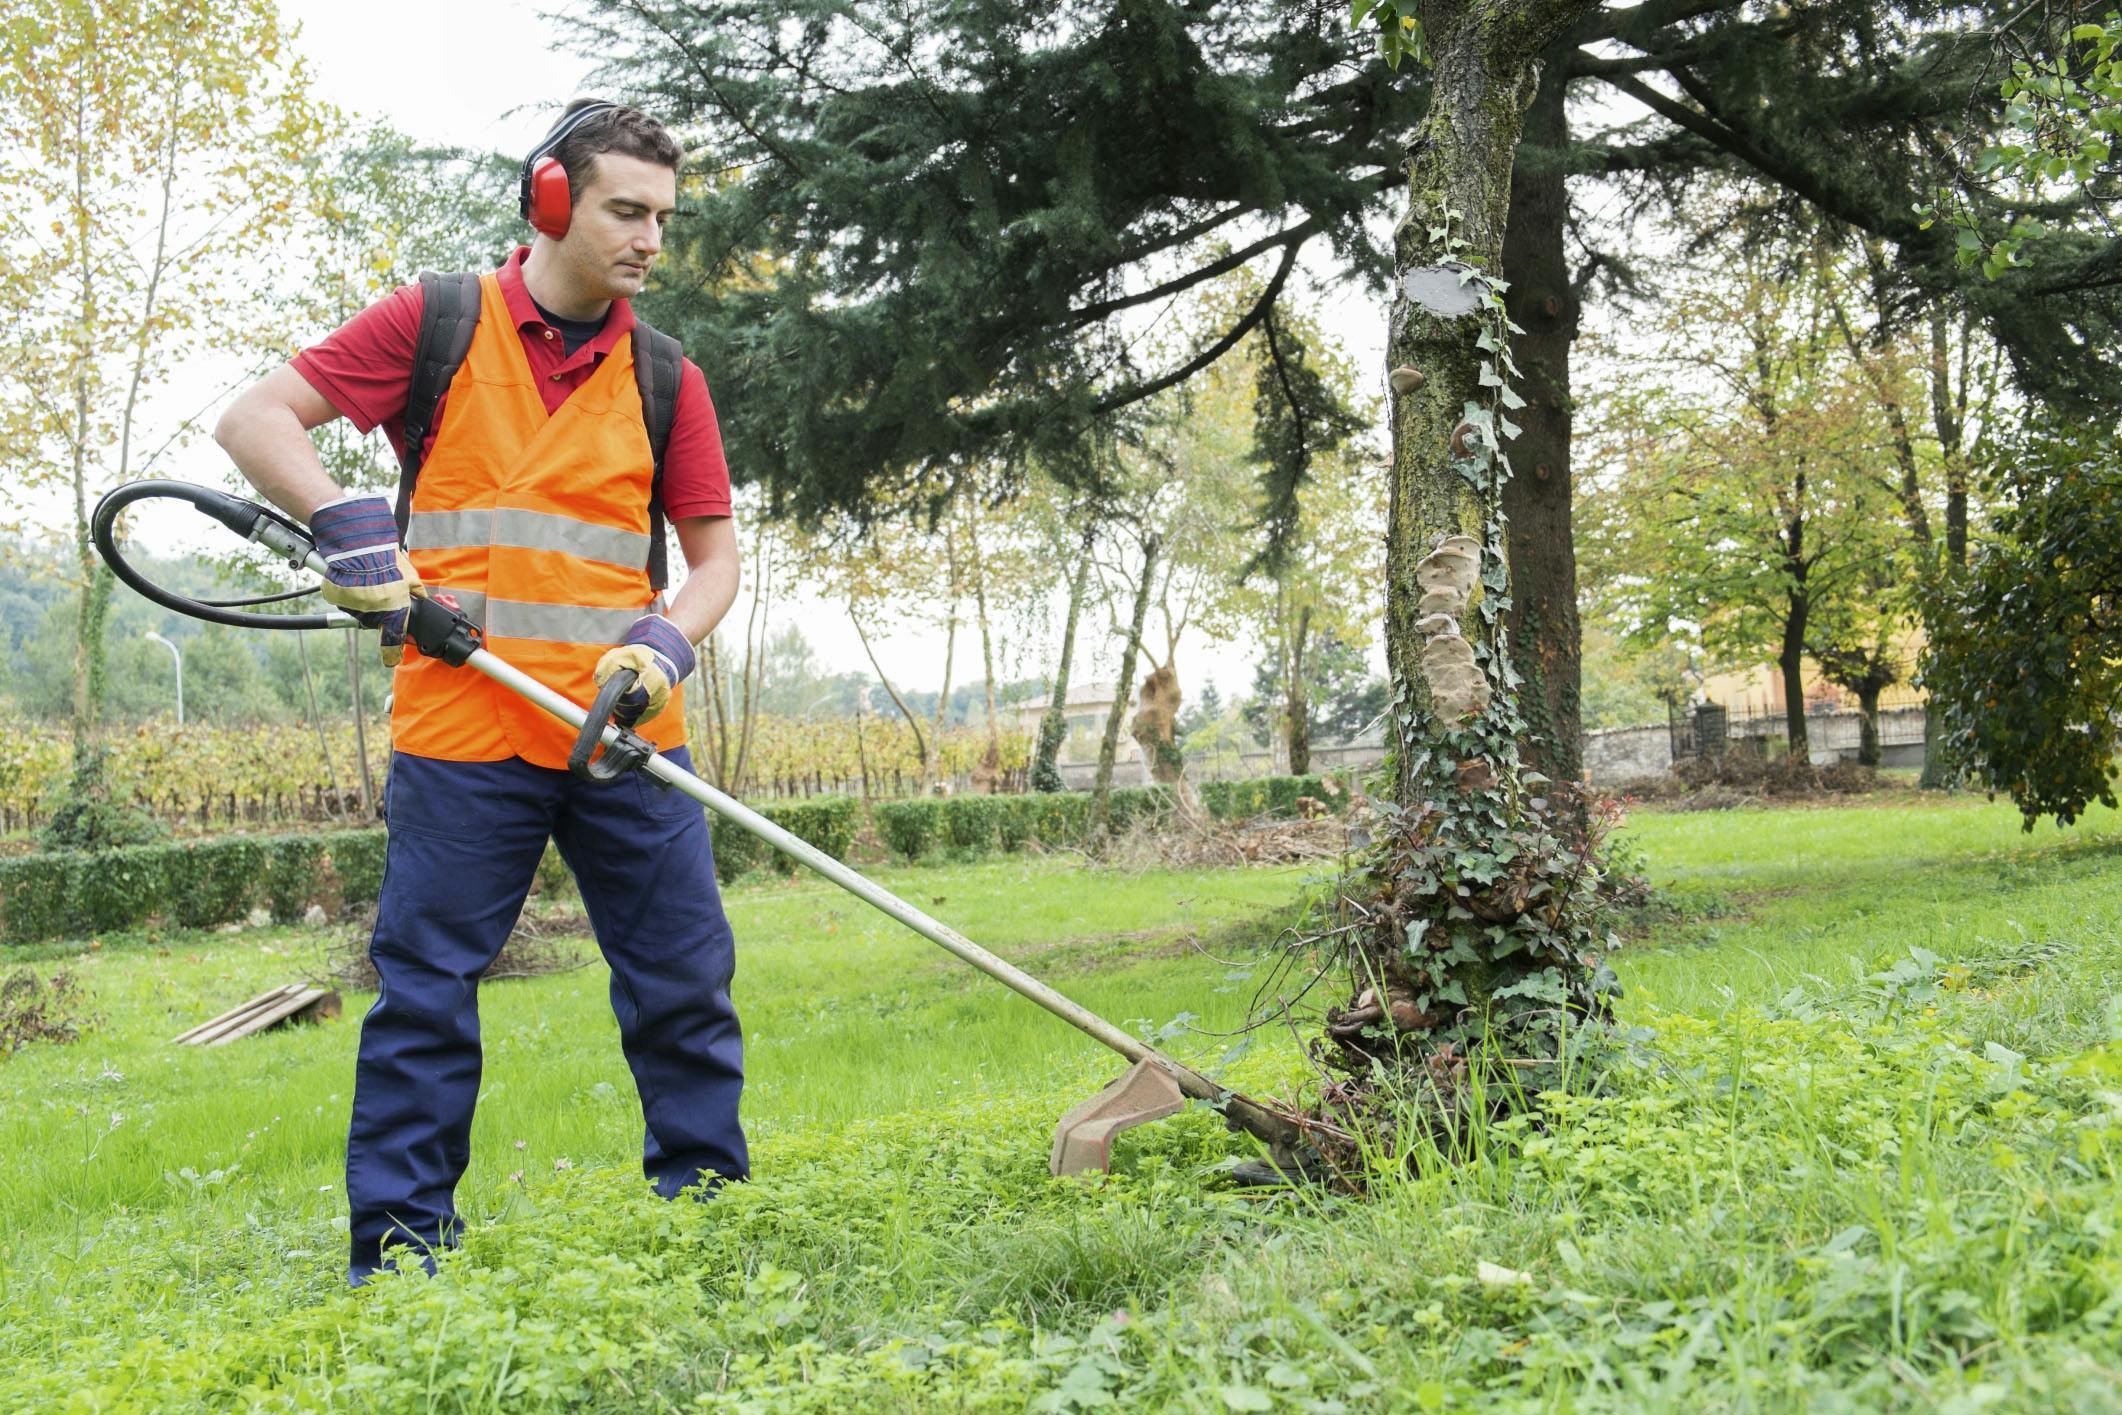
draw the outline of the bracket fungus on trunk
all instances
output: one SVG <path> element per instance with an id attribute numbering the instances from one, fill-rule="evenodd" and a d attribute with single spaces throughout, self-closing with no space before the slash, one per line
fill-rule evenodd
<path id="1" fill-rule="evenodd" d="M 1416 627 L 1424 636 L 1422 669 L 1434 713 L 1440 721 L 1455 725 L 1482 715 L 1490 705 L 1491 688 L 1461 627 L 1479 576 L 1480 544 L 1468 535 L 1448 536 L 1416 566 L 1416 578 L 1423 592 L 1418 608 L 1422 615 Z"/>

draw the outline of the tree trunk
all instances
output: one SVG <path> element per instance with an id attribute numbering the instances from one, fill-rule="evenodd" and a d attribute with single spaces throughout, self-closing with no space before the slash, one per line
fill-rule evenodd
<path id="1" fill-rule="evenodd" d="M 1099 751 L 1089 821 L 1089 836 L 1095 841 L 1106 833 L 1109 817 L 1109 798 L 1119 738 L 1133 684 L 1136 659 L 1151 599 L 1159 549 L 1158 537 L 1152 533 L 1144 538 L 1142 571 L 1133 602 L 1129 633 L 1124 645 L 1121 666 Z"/>
<path id="2" fill-rule="evenodd" d="M 1445 537 L 1464 536 L 1474 541 L 1483 585 L 1462 598 L 1453 616 L 1496 689 L 1500 624 L 1477 613 L 1480 594 L 1508 586 L 1508 563 L 1495 476 L 1478 486 L 1453 465 L 1473 449 L 1475 432 L 1460 433 L 1463 409 L 1493 402 L 1479 375 L 1485 358 L 1475 342 L 1488 326 L 1458 277 L 1463 264 L 1500 275 L 1514 153 L 1536 85 L 1534 38 L 1543 39 L 1590 5 L 1588 0 L 1514 6 L 1465 7 L 1438 2 L 1422 7 L 1424 34 L 1432 56 L 1430 112 L 1410 146 L 1410 208 L 1395 230 L 1395 293 L 1389 332 L 1390 362 L 1421 374 L 1421 385 L 1395 399 L 1387 538 L 1386 650 L 1395 693 L 1411 710 L 1400 715 L 1396 797 L 1404 806 L 1419 806 L 1428 790 L 1423 757 L 1435 760 L 1453 726 L 1437 717 L 1424 664 L 1427 623 L 1418 568 Z"/>
<path id="3" fill-rule="evenodd" d="M 1861 765 L 1876 768 L 1882 763 L 1878 714 L 1881 689 L 1875 686 L 1860 685 L 1858 692 L 1860 711 L 1860 743 L 1857 761 Z"/>
<path id="4" fill-rule="evenodd" d="M 1503 1057 L 1560 1056 L 1571 1017 L 1593 1007 L 1594 974 L 1578 945 L 1591 934 L 1567 896 L 1536 925 L 1506 902 L 1499 914 L 1527 927 L 1555 929 L 1552 945 L 1496 947 L 1496 927 L 1472 919 L 1440 872 L 1526 828 L 1518 758 L 1516 704 L 1502 649 L 1511 581 L 1502 492 L 1517 454 L 1498 420 L 1523 408 L 1497 384 L 1513 384 L 1502 312 L 1492 303 L 1501 276 L 1514 154 L 1537 84 L 1538 53 L 1591 5 L 1589 0 L 1497 0 L 1474 7 L 1438 1 L 1422 6 L 1423 38 L 1432 57 L 1429 111 L 1409 147 L 1408 210 L 1394 231 L 1394 296 L 1388 335 L 1388 364 L 1395 369 L 1386 558 L 1386 653 L 1395 701 L 1395 800 L 1403 812 L 1371 866 L 1380 923 L 1360 935 L 1352 1002 L 1327 1014 L 1336 1062 L 1360 1087 L 1385 1066 L 1421 1083 L 1446 1108 L 1470 1103 L 1465 1057 L 1491 1037 Z"/>
<path id="5" fill-rule="evenodd" d="M 1066 707 L 1072 659 L 1081 605 L 1086 591 L 1096 530 L 1095 519 L 1087 520 L 1082 535 L 1079 560 L 1070 581 L 1064 631 L 1048 710 L 1041 721 L 1031 775 L 1032 789 L 1042 792 L 1058 792 L 1065 788 L 1057 766 L 1058 753 L 1066 735 Z"/>
<path id="6" fill-rule="evenodd" d="M 954 598 L 947 621 L 946 646 L 942 682 L 932 720 L 930 740 L 935 749 L 930 763 L 932 776 L 940 780 L 941 764 L 941 741 L 944 730 L 954 669 L 955 641 L 958 625 L 957 605 Z"/>
<path id="7" fill-rule="evenodd" d="M 1947 579 L 1966 567 L 1968 492 L 1966 467 L 1962 447 L 1965 413 L 1966 346 L 1963 339 L 1961 399 L 1955 402 L 1950 375 L 1950 350 L 1947 311 L 1940 301 L 1930 311 L 1931 360 L 1930 377 L 1934 426 L 1939 439 L 1946 486 L 1945 527 L 1945 560 L 1938 574 Z M 1956 775 L 1944 759 L 1942 724 L 1935 704 L 1927 698 L 1924 707 L 1924 755 L 1918 783 L 1921 789 L 1944 789 L 1955 785 Z"/>
<path id="8" fill-rule="evenodd" d="M 1309 706 L 1304 674 L 1304 657 L 1312 607 L 1306 604 L 1300 611 L 1291 639 L 1285 695 L 1285 720 L 1288 754 L 1288 772 L 1299 777 L 1309 772 Z"/>
<path id="9" fill-rule="evenodd" d="M 1503 254 L 1509 316 L 1522 330 L 1511 341 L 1527 406 L 1516 417 L 1523 431 L 1508 449 L 1514 472 L 1502 491 L 1508 529 L 1512 608 L 1507 620 L 1511 658 L 1522 681 L 1519 702 L 1524 724 L 1519 743 L 1524 761 L 1559 782 L 1582 777 L 1581 656 L 1573 535 L 1572 422 L 1570 356 L 1581 313 L 1581 292 L 1569 271 L 1564 238 L 1569 205 L 1562 157 L 1570 138 L 1565 106 L 1564 42 L 1551 48 L 1546 69 L 1527 115 L 1524 142 L 1513 170 Z"/>
<path id="10" fill-rule="evenodd" d="M 1805 632 L 1809 615 L 1809 598 L 1803 590 L 1802 583 L 1788 598 L 1778 662 L 1786 703 L 1786 724 L 1790 759 L 1793 765 L 1810 765 L 1808 729 L 1802 667 Z"/>
<path id="11" fill-rule="evenodd" d="M 918 768 L 922 782 L 929 780 L 931 755 L 930 745 L 924 737 L 918 717 L 881 668 L 858 617 L 850 605 L 850 620 L 879 681 L 906 722 L 916 744 Z"/>
<path id="12" fill-rule="evenodd" d="M 728 712 L 723 676 L 720 670 L 719 635 L 712 632 L 702 646 L 704 652 L 699 662 L 706 688 L 707 761 L 713 784 L 727 792 L 734 788 L 729 780 L 730 756 L 730 738 Z"/>
<path id="13" fill-rule="evenodd" d="M 984 694 L 988 743 L 980 766 L 987 780 L 987 791 L 996 792 L 1000 784 L 1001 741 L 997 705 L 992 638 L 985 591 L 985 564 L 978 538 L 977 515 L 968 519 L 968 526 L 972 587 L 983 662 Z"/>

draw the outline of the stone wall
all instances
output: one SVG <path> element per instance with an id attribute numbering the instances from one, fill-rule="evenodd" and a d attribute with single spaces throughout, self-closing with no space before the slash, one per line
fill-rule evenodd
<path id="1" fill-rule="evenodd" d="M 1601 730 L 1585 734 L 1583 761 L 1588 781 L 1597 786 L 1609 786 L 1634 779 L 1663 775 L 1672 768 L 1671 735 L 1667 726 L 1661 725 Z"/>
<path id="2" fill-rule="evenodd" d="M 1669 772 L 1673 765 L 1670 728 L 1662 724 L 1587 732 L 1584 747 L 1585 772 L 1591 784 L 1602 787 Z M 1816 766 L 1857 759 L 1862 715 L 1852 711 L 1812 712 L 1806 718 L 1811 757 Z M 1882 766 L 1920 768 L 1923 763 L 1923 707 L 1913 706 L 1883 710 L 1879 715 Z M 1779 749 L 1787 727 L 1782 717 L 1732 718 L 1728 734 L 1733 747 L 1747 742 L 1762 750 L 1773 739 Z"/>

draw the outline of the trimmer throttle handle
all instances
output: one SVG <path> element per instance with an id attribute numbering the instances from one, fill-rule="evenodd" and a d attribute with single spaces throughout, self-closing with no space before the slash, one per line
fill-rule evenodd
<path id="1" fill-rule="evenodd" d="M 441 660 L 452 667 L 463 666 L 474 651 L 483 647 L 483 636 L 479 628 L 459 609 L 453 596 L 442 590 L 431 595 L 415 594 L 411 599 L 407 636 L 423 655 Z"/>
<path id="2" fill-rule="evenodd" d="M 618 740 L 605 745 L 601 756 L 596 754 L 605 727 L 611 723 L 621 697 L 636 686 L 639 675 L 632 669 L 621 669 L 605 682 L 592 702 L 569 758 L 568 767 L 573 774 L 595 782 L 610 782 L 640 767 L 657 753 L 655 744 L 620 726 Z"/>

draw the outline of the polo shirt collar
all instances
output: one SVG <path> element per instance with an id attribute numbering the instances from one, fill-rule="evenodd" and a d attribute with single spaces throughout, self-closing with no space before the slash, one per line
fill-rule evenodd
<path id="1" fill-rule="evenodd" d="M 524 284 L 522 266 L 530 247 L 520 245 L 497 272 L 499 286 L 512 319 L 518 329 L 542 331 L 548 327 Z M 566 360 L 567 365 L 600 358 L 612 351 L 620 337 L 631 332 L 636 322 L 629 300 L 616 299 L 603 326 L 595 337 Z"/>

